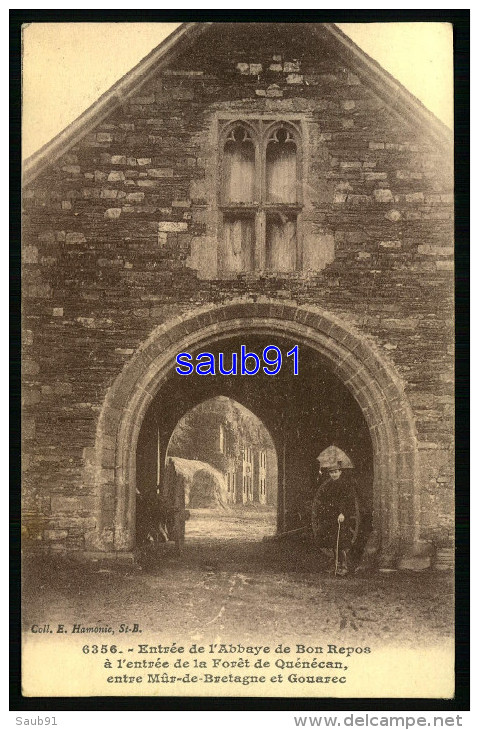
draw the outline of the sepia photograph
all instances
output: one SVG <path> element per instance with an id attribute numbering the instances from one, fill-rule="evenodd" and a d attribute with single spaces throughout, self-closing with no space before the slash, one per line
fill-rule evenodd
<path id="1" fill-rule="evenodd" d="M 453 698 L 455 693 L 454 557 L 455 553 L 453 30 L 446 22 L 336 23 L 309 22 L 32 22 L 22 26 L 22 661 L 23 697 Z"/>

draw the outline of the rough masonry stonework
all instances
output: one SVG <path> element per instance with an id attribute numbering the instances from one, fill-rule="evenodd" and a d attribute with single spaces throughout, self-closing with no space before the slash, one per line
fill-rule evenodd
<path id="1" fill-rule="evenodd" d="M 329 314 L 364 350 L 362 363 L 374 352 L 391 372 L 414 426 L 404 459 L 414 459 L 417 528 L 414 538 L 441 549 L 453 543 L 453 203 L 452 150 L 449 135 L 399 103 L 397 95 L 324 28 L 313 31 L 311 24 L 234 24 L 199 24 L 142 77 L 101 116 L 50 159 L 44 159 L 28 180 L 24 191 L 23 256 L 23 464 L 25 545 L 57 552 L 107 551 L 109 555 L 135 546 L 114 533 L 120 524 L 110 516 L 119 508 L 114 469 L 119 469 L 115 427 L 105 426 L 101 469 L 97 461 L 99 420 L 114 383 L 125 382 L 129 364 L 147 358 L 132 375 L 131 388 L 150 362 L 145 344 L 161 325 L 165 333 L 159 351 L 189 335 L 172 336 L 171 322 L 187 322 L 196 310 L 224 308 L 231 302 L 267 302 Z M 303 264 L 300 270 L 280 273 L 255 271 L 223 277 L 217 264 L 218 230 L 215 210 L 218 150 L 215 124 L 226 115 L 228 119 L 262 118 L 300 120 L 303 137 Z M 109 418 L 121 419 L 129 401 L 120 392 L 117 404 L 108 400 Z M 388 433 L 402 427 L 400 419 L 392 419 Z M 361 407 L 360 396 L 362 385 L 350 386 Z M 401 524 L 407 492 L 396 515 Z"/>

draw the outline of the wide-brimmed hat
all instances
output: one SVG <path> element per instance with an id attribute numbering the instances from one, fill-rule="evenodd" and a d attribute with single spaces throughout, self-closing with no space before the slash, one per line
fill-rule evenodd
<path id="1" fill-rule="evenodd" d="M 345 452 L 335 445 L 331 445 L 322 451 L 317 458 L 320 464 L 320 469 L 323 470 L 346 469 L 353 469 L 354 467 L 352 462 Z"/>

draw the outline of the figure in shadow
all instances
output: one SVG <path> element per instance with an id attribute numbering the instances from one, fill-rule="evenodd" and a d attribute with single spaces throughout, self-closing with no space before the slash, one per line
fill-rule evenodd
<path id="1" fill-rule="evenodd" d="M 318 476 L 318 485 L 312 502 L 311 513 L 311 522 L 314 542 L 317 547 L 327 549 L 333 552 L 335 561 L 335 575 L 345 576 L 352 568 L 351 556 L 353 547 L 358 537 L 360 514 L 357 492 L 352 474 L 353 465 L 347 455 L 336 447 L 332 446 L 322 452 L 318 458 L 320 465 Z"/>

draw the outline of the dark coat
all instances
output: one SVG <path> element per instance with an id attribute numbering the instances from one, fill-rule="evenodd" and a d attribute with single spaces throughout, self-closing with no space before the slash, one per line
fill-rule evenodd
<path id="1" fill-rule="evenodd" d="M 331 548 L 335 550 L 338 533 L 338 516 L 342 513 L 345 518 L 341 524 L 339 542 L 339 550 L 349 550 L 351 547 L 354 528 L 354 521 L 357 511 L 357 500 L 354 484 L 349 474 L 343 471 L 336 481 L 327 476 L 320 484 L 313 499 L 312 508 L 312 524 L 314 537 L 318 546 Z"/>

